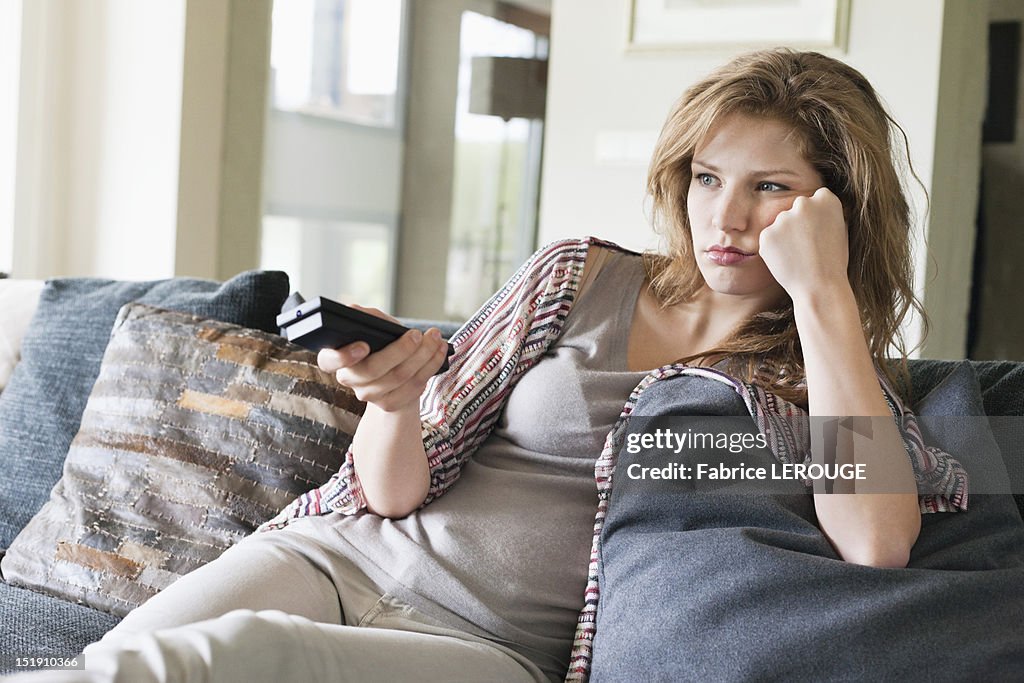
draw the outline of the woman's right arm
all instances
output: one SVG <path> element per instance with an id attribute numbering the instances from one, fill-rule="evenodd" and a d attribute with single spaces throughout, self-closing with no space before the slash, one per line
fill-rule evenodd
<path id="1" fill-rule="evenodd" d="M 495 426 L 507 397 L 519 378 L 539 360 L 558 335 L 579 290 L 589 248 L 594 245 L 617 246 L 592 238 L 555 241 L 536 252 L 450 340 L 455 349 L 449 370 L 428 380 L 424 391 L 412 380 L 397 381 L 373 407 L 368 406 L 358 428 L 358 443 L 351 444 L 339 469 L 326 483 L 301 495 L 258 529 L 264 531 L 283 528 L 293 519 L 335 511 L 352 515 L 369 506 L 362 479 L 379 493 L 394 483 L 390 465 L 403 472 L 395 507 L 389 510 L 390 493 L 375 496 L 376 510 L 382 514 L 401 512 L 415 501 L 424 506 L 445 493 L 459 478 L 462 466 Z M 421 393 L 418 425 L 404 402 Z M 430 476 L 426 496 L 421 496 L 423 461 Z M 379 450 L 386 443 L 389 454 L 377 461 Z M 405 377 L 421 379 L 421 373 L 413 372 Z M 398 373 L 391 380 L 403 380 Z M 387 366 L 398 365 L 394 358 Z"/>
<path id="2" fill-rule="evenodd" d="M 353 467 L 360 482 L 367 509 L 384 517 L 400 518 L 407 515 L 424 503 L 430 491 L 431 477 L 429 462 L 423 440 L 423 428 L 419 400 L 426 386 L 444 361 L 447 345 L 435 328 L 423 334 L 414 330 L 378 352 L 368 355 L 369 347 L 361 341 L 337 350 L 322 350 L 317 359 L 323 371 L 333 372 L 340 383 L 352 389 L 358 399 L 366 402 L 366 410 L 353 437 L 352 447 Z M 575 296 L 580 295 L 600 268 L 609 251 L 589 243 Z M 359 307 L 367 313 L 394 320 L 379 310 Z M 515 328 L 513 324 L 498 333 L 501 338 L 510 339 L 504 331 Z M 527 294 L 525 304 L 533 297 Z"/>
<path id="3" fill-rule="evenodd" d="M 358 399 L 366 402 L 366 409 L 352 440 L 353 464 L 368 510 L 384 517 L 401 518 L 418 508 L 426 498 L 430 483 L 430 473 L 423 441 L 419 401 L 427 382 L 442 364 L 447 352 L 447 345 L 436 328 L 424 333 L 413 330 L 378 352 L 369 355 L 369 346 L 360 341 L 339 349 L 323 349 L 317 357 L 321 370 L 334 373 L 340 383 L 352 389 Z M 366 312 L 387 319 L 386 315 L 375 309 L 360 308 Z"/>

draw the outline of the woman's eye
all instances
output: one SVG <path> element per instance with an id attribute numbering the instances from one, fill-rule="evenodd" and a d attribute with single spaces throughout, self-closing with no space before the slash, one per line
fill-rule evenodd
<path id="1" fill-rule="evenodd" d="M 696 176 L 698 183 L 704 186 L 710 186 L 714 185 L 714 177 L 709 174 L 705 173 L 698 173 Z"/>
<path id="2" fill-rule="evenodd" d="M 782 190 L 787 189 L 782 186 L 776 183 L 770 182 L 765 181 L 758 184 L 757 189 L 764 192 L 773 192 Z"/>

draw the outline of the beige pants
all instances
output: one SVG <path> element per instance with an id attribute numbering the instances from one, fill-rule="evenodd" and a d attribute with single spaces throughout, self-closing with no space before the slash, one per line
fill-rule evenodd
<path id="1" fill-rule="evenodd" d="M 530 661 L 504 646 L 444 627 L 415 609 L 380 591 L 361 571 L 316 541 L 314 528 L 326 519 L 301 520 L 286 530 L 256 534 L 235 545 L 215 561 L 187 575 L 129 614 L 118 626 L 84 651 L 85 671 L 36 672 L 10 677 L 11 683 L 24 681 L 147 683 L 153 681 L 208 681 L 212 683 L 310 681 L 379 682 L 416 681 L 527 683 L 549 680 Z"/>

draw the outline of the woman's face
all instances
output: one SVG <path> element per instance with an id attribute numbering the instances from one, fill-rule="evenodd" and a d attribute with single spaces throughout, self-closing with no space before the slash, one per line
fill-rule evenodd
<path id="1" fill-rule="evenodd" d="M 752 117 L 744 114 L 730 114 L 714 127 L 696 150 L 692 164 L 692 180 L 688 191 L 687 202 L 694 252 L 698 266 L 709 288 L 717 293 L 762 298 L 767 302 L 777 302 L 784 292 L 758 254 L 760 234 L 784 211 L 790 209 L 796 196 L 810 196 L 824 184 L 820 175 L 801 153 L 797 135 L 790 127 L 776 120 Z"/>

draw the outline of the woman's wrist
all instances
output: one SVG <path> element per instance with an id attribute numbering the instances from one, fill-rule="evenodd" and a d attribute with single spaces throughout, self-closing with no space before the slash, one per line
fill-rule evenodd
<path id="1" fill-rule="evenodd" d="M 826 281 L 819 281 L 805 291 L 790 293 L 790 297 L 793 302 L 795 315 L 802 312 L 811 314 L 820 313 L 833 313 L 840 309 L 858 311 L 858 306 L 852 288 L 847 278 L 843 278 Z"/>
<path id="2" fill-rule="evenodd" d="M 366 410 L 353 438 L 352 449 L 354 467 L 363 489 L 363 493 L 370 510 L 385 517 L 402 517 L 421 505 L 429 487 L 429 470 L 422 439 L 422 425 L 417 405 L 394 411 L 387 411 L 368 403 Z"/>

